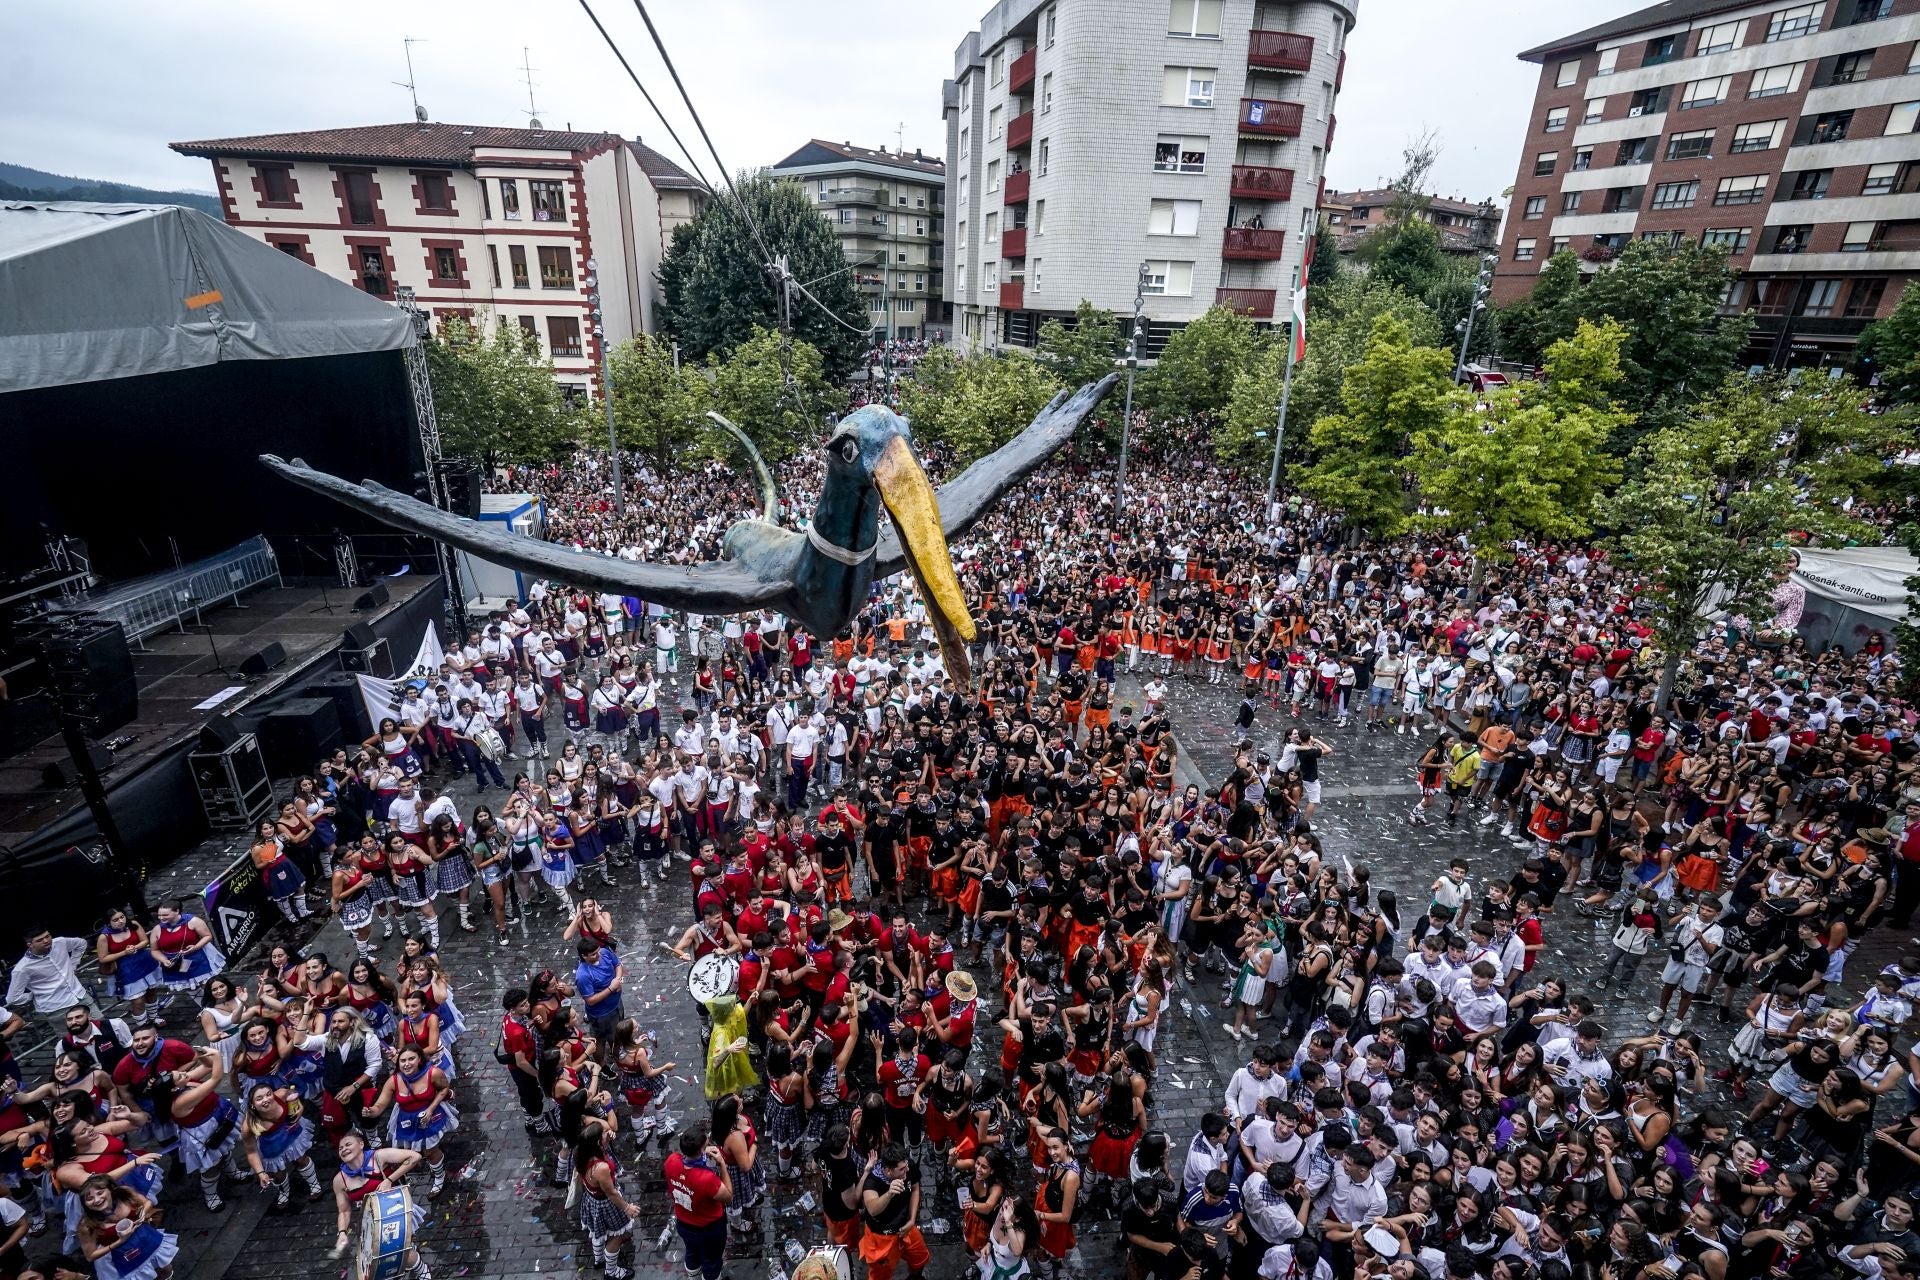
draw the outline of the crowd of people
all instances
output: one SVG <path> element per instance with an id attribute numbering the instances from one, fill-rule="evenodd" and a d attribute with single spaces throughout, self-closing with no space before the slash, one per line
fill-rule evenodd
<path id="1" fill-rule="evenodd" d="M 164 907 L 150 929 L 118 913 L 95 940 L 32 939 L 9 996 L 68 1026 L 47 1081 L 0 1073 L 0 1168 L 15 1189 L 0 1274 L 26 1274 L 23 1238 L 58 1217 L 66 1260 L 107 1280 L 163 1277 L 178 1243 L 155 1220 L 161 1154 L 194 1176 L 210 1210 L 246 1180 L 283 1209 L 330 1194 L 314 1155 L 326 1148 L 342 1249 L 355 1203 L 414 1174 L 417 1202 L 442 1192 L 462 1073 L 505 1070 L 607 1276 L 633 1267 L 634 1161 L 659 1159 L 686 1272 L 717 1280 L 730 1255 L 764 1256 L 763 1204 L 811 1197 L 827 1239 L 880 1280 L 923 1275 L 934 1221 L 950 1223 L 988 1280 L 1061 1270 L 1092 1220 L 1114 1220 L 1130 1280 L 1731 1280 L 1916 1276 L 1920 1131 L 1905 1045 L 1920 968 L 1900 939 L 1866 983 L 1847 964 L 1873 930 L 1904 931 L 1920 898 L 1920 804 L 1911 721 L 1883 643 L 1817 655 L 1763 623 L 1728 622 L 1687 655 L 1672 701 L 1655 705 L 1659 654 L 1627 572 L 1591 548 L 1526 547 L 1479 583 L 1455 546 L 1352 540 L 1335 514 L 1295 500 L 1266 511 L 1257 487 L 1193 458 L 1137 462 L 1119 507 L 1108 476 L 1059 461 L 1020 487 L 952 548 L 980 633 L 971 689 L 950 679 L 912 586 L 887 581 L 845 633 L 815 638 L 773 614 L 708 619 L 547 583 L 447 647 L 447 664 L 367 740 L 303 777 L 251 849 L 290 933 L 247 972 L 225 963 L 203 921 Z M 550 537 L 621 556 L 699 561 L 755 502 L 749 486 L 717 467 L 670 486 L 639 472 L 620 518 L 596 461 L 514 476 L 547 500 Z M 1407 879 L 1408 846 L 1328 848 L 1319 821 L 1323 766 L 1386 735 L 1417 792 L 1405 821 L 1473 846 L 1427 885 Z M 1219 1007 L 1218 1032 L 1249 1047 L 1196 1133 L 1166 1131 L 1161 1030 L 1179 1005 Z M 701 976 L 700 1041 L 662 1044 L 624 1000 L 623 913 L 640 913 Z M 498 1033 L 473 1037 L 455 991 L 495 993 L 441 958 L 445 911 L 458 928 L 536 952 L 525 979 L 499 995 Z M 1187 780 L 1171 730 L 1174 703 L 1211 685 L 1239 695 L 1234 765 L 1207 784 Z M 1643 1030 L 1610 1034 L 1597 1001 L 1629 986 L 1645 994 Z M 91 952 L 128 1009 L 105 1020 L 74 969 Z M 781 475 L 793 512 L 806 513 L 818 465 L 801 459 Z M 1549 937 L 1606 962 L 1590 982 L 1550 956 Z M 162 1035 L 167 999 L 198 1001 L 193 1035 Z M 696 1116 L 668 1096 L 674 1061 L 704 1093 Z M 293 950 L 312 917 L 341 927 Z"/>

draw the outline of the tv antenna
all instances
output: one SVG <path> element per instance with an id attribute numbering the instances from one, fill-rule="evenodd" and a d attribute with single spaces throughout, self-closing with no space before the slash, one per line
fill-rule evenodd
<path id="1" fill-rule="evenodd" d="M 538 130 L 543 127 L 538 115 L 538 110 L 535 104 L 534 83 L 532 76 L 533 69 L 530 64 L 530 51 L 523 45 L 523 64 L 521 68 L 528 95 L 528 128 Z"/>
<path id="2" fill-rule="evenodd" d="M 904 134 L 905 122 L 901 121 L 896 130 L 896 154 L 903 154 L 904 150 Z"/>
<path id="3" fill-rule="evenodd" d="M 399 87 L 408 88 L 411 97 L 414 115 L 417 122 L 424 124 L 428 122 L 428 114 L 418 101 L 414 70 L 411 63 L 411 44 L 424 42 L 424 39 L 407 36 L 402 38 L 406 61 L 408 77 L 406 82 L 392 82 Z"/>

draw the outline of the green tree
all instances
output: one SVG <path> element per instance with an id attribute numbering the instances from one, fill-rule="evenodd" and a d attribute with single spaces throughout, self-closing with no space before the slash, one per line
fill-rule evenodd
<path id="1" fill-rule="evenodd" d="M 1414 345 L 1408 324 L 1389 312 L 1375 319 L 1365 356 L 1345 370 L 1340 411 L 1317 419 L 1309 432 L 1314 459 L 1298 476 L 1299 487 L 1310 497 L 1343 511 L 1356 526 L 1381 535 L 1395 533 L 1407 519 L 1407 497 L 1402 478 L 1406 468 L 1406 453 L 1412 441 L 1444 424 L 1458 395 L 1450 381 L 1452 363 L 1444 349 Z"/>
<path id="2" fill-rule="evenodd" d="M 703 416 L 712 403 L 712 385 L 701 365 L 688 361 L 676 370 L 670 343 L 644 333 L 613 348 L 608 357 L 611 368 L 617 440 L 622 447 L 646 454 L 659 475 L 671 474 L 676 457 L 684 457 L 698 451 L 705 443 L 708 426 Z"/>
<path id="3" fill-rule="evenodd" d="M 942 443 L 953 450 L 961 464 L 968 463 L 1002 446 L 1029 423 L 1062 386 L 1049 369 L 1024 355 L 955 357 L 945 347 L 932 349 L 917 365 L 914 377 L 901 384 L 902 407 L 917 440 Z"/>
<path id="4" fill-rule="evenodd" d="M 475 461 L 489 471 L 496 466 L 549 461 L 567 454 L 581 443 L 584 429 L 580 413 L 568 404 L 536 337 L 515 324 L 497 324 L 490 338 L 462 318 L 445 319 L 425 347 L 443 453 Z"/>
<path id="5" fill-rule="evenodd" d="M 1225 307 L 1215 306 L 1174 334 L 1163 349 L 1156 366 L 1143 377 L 1145 402 L 1164 417 L 1192 419 L 1223 412 L 1229 406 L 1235 380 L 1254 360 L 1269 339 L 1249 319 Z"/>
<path id="6" fill-rule="evenodd" d="M 753 441 L 770 464 L 777 464 L 815 441 L 823 433 L 828 415 L 843 411 L 847 394 L 825 376 L 822 355 L 808 343 L 794 339 L 790 344 L 779 334 L 756 326 L 748 338 L 733 349 L 727 358 L 710 357 L 713 407 L 730 419 Z"/>
<path id="7" fill-rule="evenodd" d="M 1559 336 L 1563 325 L 1562 312 L 1581 285 L 1578 258 L 1568 249 L 1551 256 L 1526 297 L 1498 311 L 1497 320 L 1500 352 L 1507 358 L 1526 365 L 1538 366 L 1544 359 L 1546 350 Z"/>
<path id="8" fill-rule="evenodd" d="M 1382 283 L 1399 288 L 1418 298 L 1447 279 L 1448 267 L 1441 250 L 1438 229 L 1421 219 L 1411 218 L 1397 223 L 1390 223 L 1370 235 L 1367 239 L 1379 238 L 1379 246 L 1373 261 L 1372 275 Z"/>
<path id="9" fill-rule="evenodd" d="M 763 249 L 729 194 L 712 200 L 692 221 L 676 229 L 659 273 L 664 298 L 663 324 L 691 357 L 726 356 L 753 337 L 754 329 L 778 329 L 778 288 L 770 273 L 769 256 L 785 256 L 790 272 L 820 303 L 812 302 L 795 290 L 792 297 L 792 332 L 820 353 L 828 379 L 841 383 L 857 368 L 867 347 L 867 314 L 833 228 L 795 179 L 777 179 L 763 172 L 737 177 L 735 185 L 766 243 Z"/>
<path id="10" fill-rule="evenodd" d="M 1857 384 L 1777 375 L 1731 378 L 1694 408 L 1685 421 L 1648 434 L 1636 454 L 1634 473 L 1601 507 L 1624 569 L 1642 580 L 1663 662 L 1656 700 L 1664 707 L 1681 664 L 1716 610 L 1763 620 L 1772 616 L 1771 592 L 1791 562 L 1790 537 L 1800 531 L 1842 539 L 1862 532 L 1841 504 L 1850 497 L 1873 501 L 1884 447 L 1913 435 L 1914 410 L 1869 415 Z"/>
<path id="11" fill-rule="evenodd" d="M 1112 371 L 1125 346 L 1125 331 L 1120 318 L 1110 311 L 1098 308 L 1083 298 L 1078 305 L 1071 323 L 1056 317 L 1043 321 L 1037 336 L 1036 357 L 1066 387 L 1075 388 L 1094 382 Z M 1115 401 L 1113 414 L 1091 414 L 1080 430 L 1085 437 L 1109 445 L 1117 444 L 1120 415 Z"/>
<path id="12" fill-rule="evenodd" d="M 1213 452 L 1221 461 L 1255 473 L 1271 466 L 1278 407 L 1283 392 L 1288 343 L 1283 339 L 1269 344 L 1250 366 L 1239 373 L 1234 382 L 1225 419 L 1213 434 Z M 1295 402 L 1289 395 L 1290 432 L 1304 434 L 1300 426 L 1307 420 L 1294 412 Z M 1301 366 L 1296 366 L 1293 390 L 1299 389 Z"/>
<path id="13" fill-rule="evenodd" d="M 1903 291 L 1900 301 L 1889 315 L 1867 326 L 1858 339 L 1856 352 L 1863 375 L 1877 374 L 1880 380 L 1876 388 L 1877 397 L 1888 403 L 1909 404 L 1920 402 L 1920 290 L 1911 281 Z"/>
<path id="14" fill-rule="evenodd" d="M 1465 536 L 1475 556 L 1474 582 L 1477 587 L 1488 563 L 1509 557 L 1515 540 L 1580 538 L 1590 532 L 1595 501 L 1620 474 L 1619 462 L 1603 449 L 1606 441 L 1628 416 L 1614 408 L 1611 394 L 1621 383 L 1620 354 L 1628 334 L 1620 325 L 1582 323 L 1574 336 L 1556 344 L 1548 353 L 1546 381 L 1499 389 L 1488 395 L 1484 408 L 1461 401 L 1443 420 L 1415 435 L 1411 465 L 1418 482 L 1422 526 Z"/>
<path id="15" fill-rule="evenodd" d="M 1324 415 L 1339 411 L 1346 370 L 1366 354 L 1376 319 L 1390 313 L 1406 325 L 1412 345 L 1421 348 L 1442 346 L 1442 329 L 1432 310 L 1420 301 L 1363 273 L 1348 273 L 1329 288 L 1311 291 L 1306 358 L 1295 369 L 1289 412 L 1288 438 L 1305 443 L 1307 426 Z"/>
<path id="16" fill-rule="evenodd" d="M 1337 284 L 1346 272 L 1339 250 L 1338 237 L 1329 223 L 1322 219 L 1317 228 L 1315 238 L 1314 258 L 1309 270 L 1308 279 L 1309 287 L 1321 289 Z"/>

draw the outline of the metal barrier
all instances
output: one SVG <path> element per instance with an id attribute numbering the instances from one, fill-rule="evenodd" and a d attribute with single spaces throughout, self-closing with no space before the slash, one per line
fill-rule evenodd
<path id="1" fill-rule="evenodd" d="M 172 627 L 182 627 L 189 615 L 198 623 L 203 608 L 236 598 L 254 587 L 282 581 L 277 559 L 265 537 L 255 537 L 226 552 L 167 573 L 150 576 L 87 593 L 77 599 L 72 606 L 121 623 L 130 642 Z"/>

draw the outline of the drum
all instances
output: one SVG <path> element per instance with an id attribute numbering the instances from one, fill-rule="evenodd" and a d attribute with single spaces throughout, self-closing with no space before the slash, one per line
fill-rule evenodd
<path id="1" fill-rule="evenodd" d="M 719 998 L 736 996 L 740 966 L 737 957 L 715 952 L 699 958 L 692 965 L 688 980 L 689 994 L 703 1006 Z"/>
<path id="2" fill-rule="evenodd" d="M 410 1248 L 413 1228 L 413 1207 L 409 1190 L 403 1186 L 392 1190 L 375 1193 L 364 1202 L 359 1250 L 357 1255 L 356 1280 L 397 1280 L 405 1271 L 404 1259 Z"/>
<path id="3" fill-rule="evenodd" d="M 809 1251 L 793 1270 L 791 1280 L 852 1280 L 851 1266 L 848 1250 L 841 1246 L 822 1246 Z"/>

